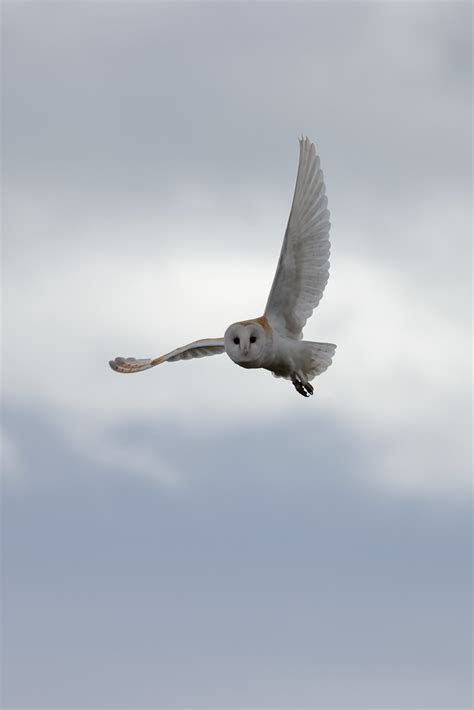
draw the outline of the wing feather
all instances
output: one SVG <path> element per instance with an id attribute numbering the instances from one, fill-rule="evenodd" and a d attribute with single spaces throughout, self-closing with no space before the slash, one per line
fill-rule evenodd
<path id="1" fill-rule="evenodd" d="M 143 371 L 165 362 L 174 362 L 180 360 L 185 360 L 220 354 L 224 353 L 224 338 L 208 339 L 198 340 L 178 348 L 166 354 L 156 358 L 142 359 L 118 357 L 109 362 L 110 367 L 115 371 L 120 373 L 127 374 Z"/>
<path id="2" fill-rule="evenodd" d="M 265 311 L 265 315 L 272 326 L 282 335 L 298 339 L 302 338 L 302 329 L 321 299 L 329 277 L 329 260 L 330 250 L 329 233 L 330 227 L 323 173 L 313 144 L 306 138 L 300 140 L 300 152 L 295 191 L 287 227 L 277 268 Z"/>

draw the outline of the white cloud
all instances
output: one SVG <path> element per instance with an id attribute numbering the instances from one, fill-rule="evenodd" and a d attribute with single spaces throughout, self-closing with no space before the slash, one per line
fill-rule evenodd
<path id="1" fill-rule="evenodd" d="M 339 345 L 332 368 L 316 382 L 316 398 L 308 404 L 297 397 L 289 383 L 273 380 L 267 372 L 248 372 L 234 366 L 225 355 L 198 361 L 165 365 L 152 372 L 122 378 L 108 369 L 107 360 L 117 355 L 154 356 L 196 338 L 220 336 L 231 321 L 261 314 L 275 268 L 277 247 L 269 259 L 267 248 L 273 237 L 264 229 L 260 236 L 234 214 L 215 214 L 202 236 L 195 223 L 179 222 L 174 236 L 179 247 L 165 250 L 153 236 L 160 233 L 160 224 L 150 218 L 141 226 L 129 224 L 98 225 L 85 225 L 67 245 L 56 240 L 56 249 L 43 257 L 41 238 L 11 258 L 5 288 L 8 304 L 6 317 L 5 392 L 7 399 L 47 411 L 59 419 L 70 440 L 77 445 L 78 419 L 84 421 L 91 444 L 82 448 L 105 465 L 122 465 L 161 480 L 176 480 L 178 476 L 150 452 L 125 449 L 110 436 L 111 429 L 126 422 L 174 420 L 194 431 L 255 425 L 260 421 L 301 413 L 302 406 L 328 412 L 375 449 L 368 476 L 370 481 L 413 492 L 464 491 L 469 484 L 463 438 L 467 421 L 465 385 L 469 375 L 468 319 L 463 308 L 439 310 L 438 284 L 417 286 L 416 268 L 400 271 L 354 250 L 350 256 L 335 248 L 334 266 L 326 295 L 306 330 L 306 339 L 334 341 Z M 227 224 L 222 250 L 206 241 L 210 231 L 217 233 Z M 350 236 L 341 229 L 332 241 L 347 245 Z M 446 205 L 445 220 L 449 223 L 455 210 Z M 426 230 L 433 229 L 431 214 L 425 214 Z M 353 245 L 359 242 L 355 230 L 350 235 Z M 413 242 L 424 236 L 413 230 Z M 109 248 L 115 238 L 120 249 Z M 35 216 L 38 231 L 42 222 Z"/>
<path id="2" fill-rule="evenodd" d="M 95 466 L 99 465 L 107 472 L 116 474 L 121 473 L 128 474 L 132 472 L 160 484 L 169 490 L 179 489 L 182 483 L 182 478 L 179 471 L 153 448 L 150 443 L 142 442 L 137 444 L 124 440 L 116 433 L 112 433 L 108 430 L 106 418 L 94 416 L 93 406 L 88 415 L 82 410 L 75 414 L 69 409 L 64 420 L 60 415 L 65 411 L 56 412 L 56 428 L 65 438 L 72 449 L 84 459 L 91 461 Z"/>

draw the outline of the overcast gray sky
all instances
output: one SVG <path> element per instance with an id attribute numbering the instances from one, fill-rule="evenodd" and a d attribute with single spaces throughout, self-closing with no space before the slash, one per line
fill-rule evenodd
<path id="1" fill-rule="evenodd" d="M 470 432 L 472 9 L 469 2 L 285 3 L 9 2 L 2 4 L 3 102 L 3 416 L 2 420 L 3 518 L 3 703 L 7 708 L 324 708 L 467 708 L 470 704 L 471 509 Z M 114 355 L 154 356 L 197 338 L 221 336 L 231 322 L 262 313 L 275 268 L 291 201 L 301 133 L 315 141 L 325 175 L 332 226 L 331 276 L 323 299 L 304 336 L 339 344 L 333 365 L 316 383 L 316 396 L 305 402 L 287 382 L 235 367 L 226 356 L 169 365 L 133 378 L 118 377 L 106 364 Z"/>

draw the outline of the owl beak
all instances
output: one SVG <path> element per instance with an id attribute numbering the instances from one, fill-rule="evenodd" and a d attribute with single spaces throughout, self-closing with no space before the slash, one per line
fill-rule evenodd
<path id="1" fill-rule="evenodd" d="M 245 356 L 247 356 L 249 351 L 249 347 L 248 346 L 244 346 L 242 350 L 242 354 Z"/>

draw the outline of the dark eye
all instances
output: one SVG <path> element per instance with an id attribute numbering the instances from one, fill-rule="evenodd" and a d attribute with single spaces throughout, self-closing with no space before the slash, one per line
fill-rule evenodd
<path id="1" fill-rule="evenodd" d="M 250 343 L 254 343 L 256 342 L 256 338 L 255 336 L 251 336 L 250 339 Z"/>
<path id="2" fill-rule="evenodd" d="M 240 341 L 239 337 L 235 337 L 233 341 L 236 345 L 240 343 Z"/>

